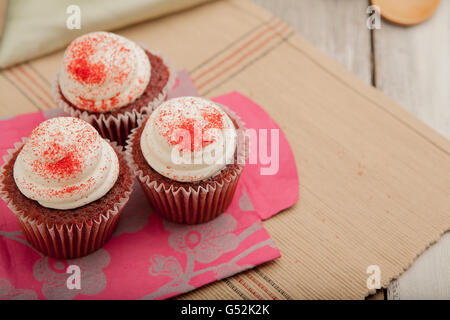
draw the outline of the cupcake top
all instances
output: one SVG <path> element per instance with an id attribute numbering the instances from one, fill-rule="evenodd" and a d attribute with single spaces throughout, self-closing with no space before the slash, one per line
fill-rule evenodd
<path id="1" fill-rule="evenodd" d="M 151 114 L 146 123 L 140 141 L 143 154 L 149 165 L 160 174 L 170 179 L 182 182 L 195 182 L 203 180 L 218 174 L 227 164 L 233 163 L 237 140 L 236 130 L 232 121 L 220 107 L 212 102 L 201 98 L 191 97 L 184 97 L 170 100 L 162 104 Z"/>
<path id="2" fill-rule="evenodd" d="M 121 36 L 106 32 L 94 32 L 82 36 L 74 40 L 65 51 L 62 67 L 59 76 L 59 82 L 60 88 L 65 98 L 78 108 L 93 112 L 102 113 L 116 110 L 134 101 L 143 94 L 149 82 L 151 73 L 151 66 L 148 58 L 143 49 L 135 43 Z"/>
<path id="3" fill-rule="evenodd" d="M 15 181 L 20 191 L 28 198 L 38 201 L 40 205 L 49 208 L 66 210 L 80 207 L 101 198 L 114 186 L 119 174 L 119 164 L 117 155 L 109 143 L 100 137 L 96 130 L 88 123 L 80 119 L 68 117 L 59 117 L 45 121 L 34 129 L 16 159 L 13 172 Z"/>

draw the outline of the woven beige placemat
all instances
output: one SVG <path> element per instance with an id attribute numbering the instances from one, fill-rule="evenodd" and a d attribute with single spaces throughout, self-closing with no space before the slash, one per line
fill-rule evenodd
<path id="1" fill-rule="evenodd" d="M 375 89 L 366 85 L 315 49 L 283 23 L 249 1 L 243 0 L 223 0 L 162 19 L 125 29 L 120 33 L 152 48 L 163 51 L 174 63 L 177 69 L 188 69 L 201 95 L 210 97 L 236 90 L 248 96 L 265 108 L 284 131 L 293 149 L 299 170 L 300 184 L 300 199 L 296 206 L 266 221 L 265 225 L 281 251 L 282 258 L 261 267 L 195 291 L 183 297 L 197 299 L 229 298 L 234 299 L 296 299 L 363 298 L 368 294 L 366 269 L 371 265 L 379 266 L 383 287 L 410 266 L 414 259 L 450 228 L 450 142 L 427 127 Z M 62 52 L 2 72 L 0 78 L 0 116 L 52 107 L 49 84 L 59 66 Z"/>

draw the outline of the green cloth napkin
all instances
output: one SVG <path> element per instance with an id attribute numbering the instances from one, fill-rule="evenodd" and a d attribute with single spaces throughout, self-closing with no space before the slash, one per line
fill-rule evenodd
<path id="1" fill-rule="evenodd" d="M 117 29 L 127 25 L 155 18 L 212 0 L 84 0 L 10 0 L 7 4 L 6 17 L 0 42 L 0 68 L 4 68 L 54 51 L 65 46 L 78 36 L 92 31 Z M 66 23 L 71 14 L 66 12 L 69 5 L 78 5 L 81 13 L 81 30 L 71 30 L 67 28 Z"/>

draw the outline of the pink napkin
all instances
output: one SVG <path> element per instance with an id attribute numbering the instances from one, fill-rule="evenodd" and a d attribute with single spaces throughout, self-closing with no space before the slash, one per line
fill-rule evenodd
<path id="1" fill-rule="evenodd" d="M 261 175 L 261 168 L 268 168 L 267 160 L 247 165 L 239 183 L 234 200 L 228 210 L 214 221 L 202 225 L 192 226 L 177 225 L 163 220 L 151 209 L 138 183 L 122 216 L 117 229 L 111 240 L 101 249 L 86 257 L 70 260 L 63 260 L 46 257 L 31 247 L 23 237 L 18 222 L 4 203 L 0 200 L 0 299 L 164 299 L 181 294 L 280 257 L 280 253 L 261 222 L 295 203 L 298 197 L 298 180 L 295 162 L 287 140 L 279 130 L 279 171 L 273 175 Z M 227 106 L 238 114 L 251 129 L 267 129 L 270 137 L 271 129 L 279 129 L 276 123 L 256 104 L 239 93 L 235 92 L 213 99 L 217 102 Z M 24 136 L 28 136 L 33 128 L 48 117 L 59 115 L 61 111 L 56 110 L 23 115 L 0 121 L 2 136 L 0 143 L 0 155 L 2 155 Z M 180 72 L 171 96 L 196 95 L 196 91 L 186 72 Z M 70 275 L 66 271 L 69 265 L 78 265 L 81 271 L 81 289 L 69 289 L 65 283 Z M 258 148 L 253 145 L 252 152 L 256 152 Z"/>

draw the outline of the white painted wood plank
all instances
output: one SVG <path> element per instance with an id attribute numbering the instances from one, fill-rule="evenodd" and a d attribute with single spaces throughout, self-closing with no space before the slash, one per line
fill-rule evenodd
<path id="1" fill-rule="evenodd" d="M 386 94 L 430 126 L 450 139 L 450 1 L 443 0 L 435 15 L 429 20 L 419 25 L 409 28 L 399 27 L 383 20 L 381 30 L 374 30 L 374 46 L 376 66 L 376 86 Z M 425 251 L 401 277 L 390 285 L 387 296 L 391 299 L 450 299 L 450 235 L 446 234 L 438 243 Z"/>
<path id="2" fill-rule="evenodd" d="M 450 138 L 450 1 L 442 1 L 435 15 L 429 20 L 419 25 L 407 28 L 394 25 L 383 20 L 381 30 L 375 30 L 374 35 L 375 58 L 376 64 L 376 85 L 387 95 L 414 114 L 430 126 L 448 138 Z"/>
<path id="3" fill-rule="evenodd" d="M 368 2 L 359 0 L 347 0 L 343 1 L 329 0 L 254 0 L 255 3 L 264 7 L 288 23 L 296 31 L 326 54 L 336 60 L 348 70 L 370 85 L 371 83 L 371 56 L 370 33 L 366 26 L 367 17 L 366 12 Z"/>
<path id="4" fill-rule="evenodd" d="M 450 300 L 450 233 L 446 233 L 439 242 L 431 247 L 423 253 L 420 257 L 398 280 L 391 283 L 388 289 L 388 299 L 395 300 L 425 299 L 446 300 Z"/>

